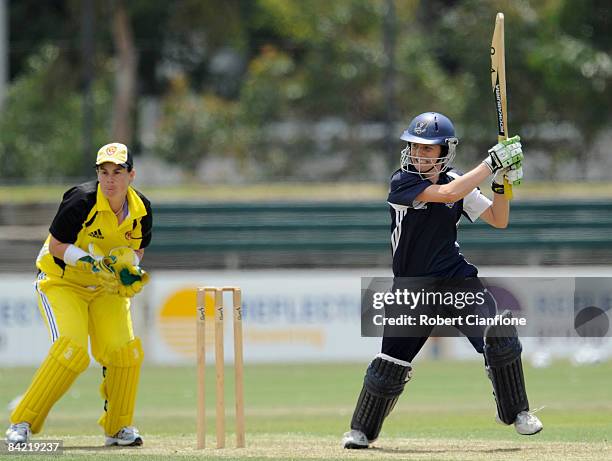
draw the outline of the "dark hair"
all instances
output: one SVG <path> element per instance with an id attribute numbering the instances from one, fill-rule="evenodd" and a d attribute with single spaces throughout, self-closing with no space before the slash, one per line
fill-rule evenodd
<path id="1" fill-rule="evenodd" d="M 130 172 L 133 170 L 133 166 L 128 164 L 116 164 L 116 165 L 127 169 L 128 172 Z M 95 165 L 95 168 L 96 172 L 100 169 L 98 168 L 102 165 Z M 108 162 L 111 163 L 113 162 Z"/>

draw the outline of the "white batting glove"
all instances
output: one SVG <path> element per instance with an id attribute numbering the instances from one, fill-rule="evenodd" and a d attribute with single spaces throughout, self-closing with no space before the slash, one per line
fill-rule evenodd
<path id="1" fill-rule="evenodd" d="M 490 169 L 491 173 L 495 173 L 499 170 L 520 163 L 523 159 L 522 146 L 520 142 L 520 138 L 518 135 L 500 142 L 488 150 L 489 156 L 482 162 Z"/>
<path id="2" fill-rule="evenodd" d="M 523 176 L 522 164 L 513 165 L 513 166 L 509 168 L 507 172 L 505 173 L 505 177 L 511 185 L 517 185 L 521 184 Z"/>
<path id="3" fill-rule="evenodd" d="M 506 179 L 510 184 L 520 184 L 523 177 L 522 162 L 511 166 L 501 169 L 496 172 L 494 177 L 493 182 L 497 184 L 504 184 Z"/>
<path id="4" fill-rule="evenodd" d="M 522 167 L 522 163 L 517 163 L 517 164 L 498 170 L 495 175 L 492 181 L 491 186 L 494 193 L 500 194 L 504 194 L 505 190 L 505 180 L 512 186 L 520 184 L 522 180 L 523 174 Z"/>

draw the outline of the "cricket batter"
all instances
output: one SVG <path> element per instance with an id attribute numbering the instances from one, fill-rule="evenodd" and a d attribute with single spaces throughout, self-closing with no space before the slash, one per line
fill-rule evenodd
<path id="1" fill-rule="evenodd" d="M 103 428 L 106 436 L 105 445 L 142 446 L 142 439 L 132 422 L 143 353 L 140 339 L 134 336 L 130 312 L 130 300 L 148 280 L 148 275 L 138 267 L 144 251 L 151 241 L 152 216 L 150 201 L 130 186 L 135 176 L 132 156 L 127 147 L 119 143 L 110 143 L 99 149 L 96 161 L 97 181 L 88 182 L 69 189 L 64 196 L 36 262 L 39 271 L 36 286 L 39 308 L 49 332 L 51 344 L 48 354 L 19 403 L 10 416 L 10 426 L 6 432 L 6 442 L 28 442 L 32 433 L 39 433 L 51 408 L 65 393 L 76 379 L 89 366 L 88 338 L 94 358 L 103 366 L 103 380 L 100 390 L 105 401 L 103 414 L 98 422 Z"/>
<path id="2" fill-rule="evenodd" d="M 401 156 L 401 167 L 391 176 L 388 200 L 392 220 L 391 237 L 395 281 L 402 277 L 429 277 L 439 279 L 465 279 L 469 285 L 479 284 L 477 268 L 466 261 L 457 244 L 457 224 L 462 214 L 472 222 L 479 217 L 492 226 L 498 228 L 506 228 L 509 218 L 509 204 L 504 195 L 504 177 L 512 184 L 520 182 L 522 175 L 522 148 L 517 135 L 492 147 L 481 164 L 463 175 L 451 169 L 458 141 L 452 121 L 440 113 L 428 112 L 415 117 L 400 138 L 408 143 Z M 422 337 L 383 336 L 381 351 L 369 365 L 350 425 L 351 430 L 343 435 L 343 446 L 350 449 L 366 448 L 378 437 L 384 420 L 393 408 L 411 376 L 411 363 L 426 341 L 433 327 L 430 327 Z M 538 433 L 542 428 L 540 420 L 530 412 L 524 382 L 521 359 L 522 348 L 515 327 L 503 327 L 491 325 L 467 336 L 476 351 L 484 355 L 486 369 L 492 384 L 497 407 L 497 420 L 507 425 L 513 424 L 518 434 L 529 435 Z M 492 174 L 493 202 L 481 194 L 477 186 Z M 495 315 L 495 301 L 491 298 L 489 316 Z"/>

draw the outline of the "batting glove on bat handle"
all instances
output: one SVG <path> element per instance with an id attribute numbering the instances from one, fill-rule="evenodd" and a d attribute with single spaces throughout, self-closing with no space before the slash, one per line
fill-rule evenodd
<path id="1" fill-rule="evenodd" d="M 520 142 L 520 138 L 518 135 L 500 142 L 487 151 L 489 155 L 482 162 L 488 167 L 491 173 L 495 173 L 499 170 L 522 162 L 523 158 L 522 146 Z"/>
<path id="2" fill-rule="evenodd" d="M 507 183 L 511 185 L 511 186 L 518 185 L 522 182 L 523 172 L 522 167 L 522 163 L 517 163 L 517 164 L 501 169 L 496 172 L 491 184 L 492 191 L 497 194 L 505 194 L 505 184 Z"/>
<path id="3" fill-rule="evenodd" d="M 522 164 L 518 164 L 511 166 L 505 175 L 505 179 L 513 186 L 522 184 L 523 173 Z"/>

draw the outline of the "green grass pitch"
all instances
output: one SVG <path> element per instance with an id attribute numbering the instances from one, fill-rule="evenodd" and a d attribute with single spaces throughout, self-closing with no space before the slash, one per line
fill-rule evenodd
<path id="1" fill-rule="evenodd" d="M 441 362 L 416 360 L 413 376 L 394 411 L 386 421 L 379 439 L 370 450 L 347 451 L 340 448 L 340 437 L 347 428 L 367 364 L 247 365 L 245 369 L 245 385 L 247 448 L 239 451 L 233 448 L 233 375 L 231 367 L 226 370 L 227 450 L 208 448 L 203 452 L 195 450 L 196 393 L 196 367 L 145 367 L 142 374 L 135 423 L 143 434 L 145 445 L 138 449 L 102 449 L 103 438 L 96 421 L 103 406 L 98 391 L 101 373 L 98 367 L 90 368 L 54 408 L 39 439 L 62 439 L 66 448 L 60 459 L 160 459 L 350 459 L 505 460 L 612 459 L 612 362 L 576 368 L 559 361 L 549 368 L 534 369 L 527 366 L 525 370 L 531 408 L 545 406 L 538 414 L 545 425 L 543 432 L 533 437 L 518 436 L 512 427 L 505 427 L 494 423 L 494 406 L 490 385 L 480 362 Z M 8 401 L 24 391 L 33 373 L 33 368 L 0 368 L 0 404 L 6 416 Z M 207 445 L 214 446 L 214 395 L 209 395 L 207 409 Z M 207 388 L 214 394 L 214 370 L 207 368 Z M 6 459 L 33 459 L 37 457 L 10 455 Z"/>

